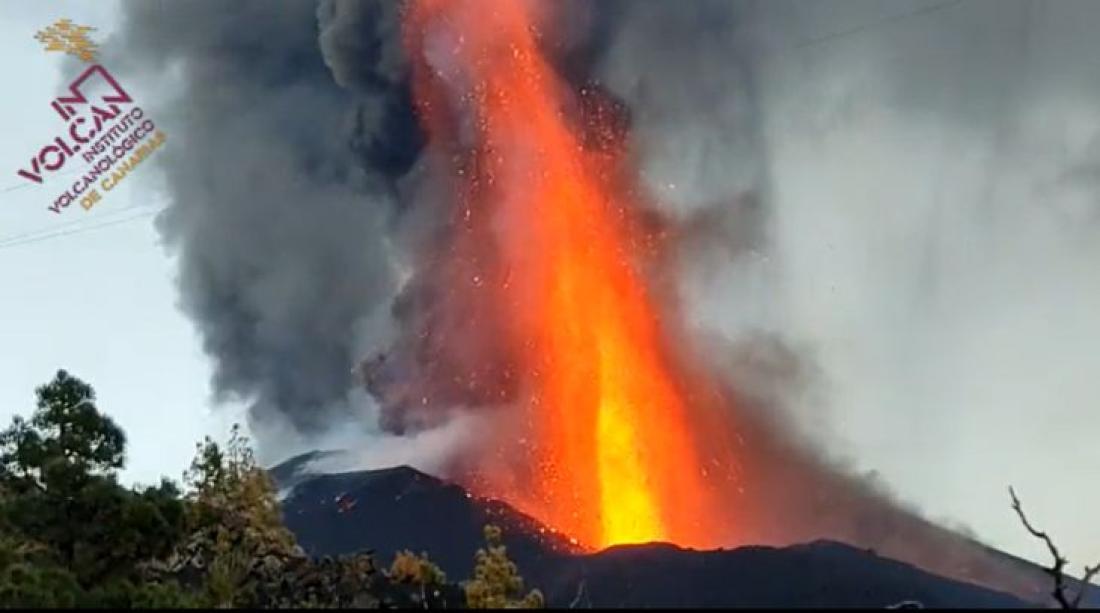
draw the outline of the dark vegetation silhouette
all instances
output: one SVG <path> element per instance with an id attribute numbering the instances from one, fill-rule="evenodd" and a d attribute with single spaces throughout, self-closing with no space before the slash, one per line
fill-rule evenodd
<path id="1" fill-rule="evenodd" d="M 224 446 L 208 438 L 197 444 L 195 457 L 180 486 L 166 478 L 157 486 L 125 487 L 117 479 L 125 463 L 126 438 L 122 430 L 96 407 L 93 387 L 63 370 L 36 391 L 38 405 L 29 419 L 17 416 L 0 435 L 0 607 L 178 608 L 183 607 L 463 608 L 542 606 L 538 590 L 524 593 L 522 579 L 500 543 L 499 529 L 486 527 L 486 548 L 475 552 L 475 577 L 454 584 L 424 555 L 403 554 L 387 569 L 379 569 L 370 551 L 338 556 L 307 556 L 284 524 L 270 476 L 257 465 L 248 441 L 236 426 Z"/>
<path id="2" fill-rule="evenodd" d="M 752 547 L 731 551 L 695 552 L 659 544 L 615 548 L 592 555 L 560 550 L 530 536 L 543 531 L 502 504 L 474 500 L 458 487 L 406 469 L 318 476 L 303 481 L 281 509 L 272 478 L 297 478 L 293 465 L 266 471 L 257 465 L 249 442 L 235 426 L 224 445 L 207 438 L 197 443 L 195 458 L 179 483 L 164 478 L 158 485 L 127 487 L 117 476 L 125 464 L 127 439 L 121 428 L 97 408 L 93 387 L 63 370 L 36 391 L 36 407 L 29 417 L 16 416 L 0 434 L 0 607 L 193 608 L 538 608 L 548 602 L 569 608 L 620 604 L 768 604 L 787 598 L 792 603 L 856 603 L 909 608 L 953 602 L 1018 607 L 1023 601 L 943 578 L 842 545 L 824 542 L 781 549 Z M 1064 575 L 1065 560 L 1049 536 L 1031 524 L 1012 490 L 1013 507 L 1029 532 L 1046 543 L 1056 563 L 1046 571 L 1054 580 L 1053 598 L 1066 609 L 1086 602 L 1084 589 L 1100 567 L 1087 567 L 1081 584 Z M 549 591 L 528 590 L 512 556 Z M 803 590 L 792 595 L 789 575 L 803 572 Z M 470 576 L 468 580 L 452 581 L 442 568 Z M 439 559 L 409 551 L 412 547 L 434 551 Z M 347 522 L 317 521 L 335 512 Z M 437 535 L 439 525 L 446 527 L 447 538 Z"/>

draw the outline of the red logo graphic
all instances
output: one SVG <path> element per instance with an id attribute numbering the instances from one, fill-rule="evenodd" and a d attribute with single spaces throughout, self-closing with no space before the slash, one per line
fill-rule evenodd
<path id="1" fill-rule="evenodd" d="M 70 95 L 60 96 L 50 104 L 63 121 L 69 122 L 68 133 L 71 144 L 62 136 L 55 137 L 51 143 L 41 148 L 37 154 L 31 158 L 30 169 L 19 169 L 17 175 L 36 183 L 42 183 L 43 170 L 53 172 L 61 169 L 69 158 L 79 152 L 82 146 L 104 132 L 104 125 L 118 117 L 121 112 L 120 104 L 133 104 L 133 99 L 119 84 L 115 78 L 101 65 L 91 65 L 69 85 Z M 86 93 L 94 88 L 107 91 L 94 99 Z M 88 161 L 94 156 L 87 151 L 84 158 Z"/>

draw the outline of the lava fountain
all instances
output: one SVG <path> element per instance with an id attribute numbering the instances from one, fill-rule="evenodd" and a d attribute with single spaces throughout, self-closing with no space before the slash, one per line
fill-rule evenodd
<path id="1" fill-rule="evenodd" d="M 574 91 L 557 74 L 542 50 L 537 6 L 524 2 L 418 0 L 407 6 L 404 37 L 413 68 L 416 107 L 434 155 L 452 181 L 459 205 L 461 230 L 447 257 L 466 260 L 480 299 L 494 302 L 497 329 L 511 349 L 519 406 L 494 420 L 491 449 L 472 470 L 480 493 L 501 498 L 590 548 L 660 540 L 702 548 L 728 544 L 735 508 L 727 493 L 736 489 L 735 451 L 730 427 L 690 370 L 670 347 L 670 316 L 659 308 L 643 270 L 661 246 L 660 231 L 640 218 L 640 195 L 622 151 L 622 129 L 610 104 L 595 94 Z"/>

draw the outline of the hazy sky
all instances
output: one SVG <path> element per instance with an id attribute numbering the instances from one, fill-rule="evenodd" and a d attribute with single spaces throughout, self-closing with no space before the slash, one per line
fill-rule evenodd
<path id="1" fill-rule="evenodd" d="M 1020 198 L 993 234 L 969 235 L 972 210 L 950 206 L 983 189 L 959 177 L 988 165 L 989 139 L 939 125 L 900 122 L 885 108 L 854 108 L 850 98 L 834 95 L 845 83 L 829 83 L 807 93 L 795 69 L 790 83 L 778 77 L 770 86 L 779 107 L 831 102 L 821 113 L 848 118 L 845 128 L 826 135 L 811 147 L 800 137 L 816 126 L 772 125 L 778 199 L 789 205 L 778 214 L 776 234 L 788 273 L 782 314 L 766 291 L 731 316 L 730 303 L 767 270 L 730 271 L 728 290 L 710 288 L 700 299 L 701 317 L 727 322 L 731 337 L 746 329 L 777 327 L 815 352 L 831 399 L 818 419 L 838 434 L 839 454 L 863 469 L 879 469 L 891 489 L 935 518 L 966 524 L 995 546 L 1045 562 L 1047 554 L 1018 527 L 1007 504 L 1006 484 L 1015 482 L 1039 523 L 1055 535 L 1073 559 L 1075 569 L 1100 557 L 1099 431 L 1100 307 L 1093 247 L 1074 243 Z M 74 204 L 58 216 L 45 209 L 65 183 L 58 179 L 30 188 L 15 174 L 61 125 L 48 105 L 62 81 L 62 58 L 42 50 L 33 33 L 62 16 L 96 27 L 101 41 L 118 25 L 117 2 L 23 1 L 0 4 L 0 54 L 9 84 L 0 106 L 8 127 L 0 149 L 0 244 L 0 420 L 33 409 L 33 389 L 63 367 L 95 386 L 100 404 L 131 436 L 127 479 L 149 481 L 163 474 L 178 477 L 202 434 L 221 436 L 240 411 L 235 407 L 213 407 L 208 399 L 210 367 L 191 324 L 176 307 L 175 264 L 161 247 L 151 214 L 165 203 L 154 164 L 143 165 L 89 213 Z M 1041 160 L 1084 152 L 1100 133 L 1097 112 L 1069 102 L 1026 124 L 1021 131 L 1026 146 L 1006 157 L 1032 155 Z M 1059 202 L 1067 219 L 1096 205 L 1092 193 Z M 931 277 L 935 292 L 919 290 L 921 270 L 948 271 Z M 856 62 L 850 77 L 855 88 L 871 81 Z M 139 102 L 146 95 L 140 83 L 124 83 Z M 1021 173 L 1001 178 L 1010 188 L 1026 181 Z M 1069 25 L 1052 18 L 1045 25 L 1051 33 Z"/>
<path id="2" fill-rule="evenodd" d="M 9 126 L 0 144 L 1 175 L 0 191 L 0 348 L 0 418 L 6 422 L 14 413 L 27 413 L 34 408 L 34 388 L 50 379 L 62 367 L 95 386 L 101 408 L 114 417 L 129 435 L 129 463 L 124 475 L 129 480 L 151 481 L 164 474 L 177 478 L 192 455 L 194 443 L 207 432 L 220 436 L 232 419 L 232 411 L 211 412 L 207 398 L 208 365 L 190 323 L 175 308 L 174 265 L 161 248 L 151 214 L 163 204 L 153 166 L 141 166 L 89 212 L 74 204 L 59 215 L 47 210 L 68 177 L 55 176 L 43 185 L 32 185 L 15 174 L 63 125 L 49 106 L 61 83 L 63 60 L 59 53 L 45 53 L 33 34 L 61 17 L 99 28 L 93 35 L 101 41 L 116 25 L 118 11 L 114 2 L 22 2 L 0 5 L 0 51 L 7 83 L 0 109 Z M 139 85 L 124 83 L 140 103 L 143 92 Z M 41 239 L 50 231 L 67 234 Z M 61 173 L 79 167 L 68 163 Z"/>

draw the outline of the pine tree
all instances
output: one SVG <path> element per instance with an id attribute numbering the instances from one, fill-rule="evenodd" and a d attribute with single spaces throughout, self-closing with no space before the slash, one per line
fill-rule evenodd
<path id="1" fill-rule="evenodd" d="M 286 560 L 304 557 L 293 536 L 282 522 L 274 487 L 265 471 L 257 465 L 249 441 L 235 424 L 224 448 L 208 437 L 198 444 L 196 457 L 183 478 L 189 489 L 187 495 L 189 536 L 186 546 L 189 556 L 205 568 L 205 592 L 211 606 L 255 606 L 265 588 L 262 574 L 256 571 L 262 563 L 281 568 Z"/>
<path id="2" fill-rule="evenodd" d="M 479 549 L 475 555 L 474 579 L 465 584 L 468 608 L 543 608 L 544 599 L 540 591 L 535 589 L 523 596 L 524 582 L 515 565 L 507 556 L 506 547 L 502 544 L 501 531 L 497 526 L 488 525 L 483 529 L 487 548 Z"/>
<path id="3" fill-rule="evenodd" d="M 50 383 L 36 389 L 37 407 L 29 419 L 15 416 L 9 428 L 0 433 L 0 570 L 0 591 L 5 603 L 32 606 L 125 604 L 140 594 L 139 563 L 168 552 L 182 533 L 183 509 L 177 488 L 169 482 L 135 491 L 117 484 L 117 470 L 124 466 L 126 440 L 122 430 L 96 407 L 94 391 L 89 385 L 61 370 Z"/>

